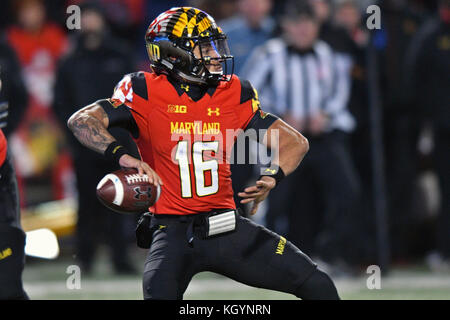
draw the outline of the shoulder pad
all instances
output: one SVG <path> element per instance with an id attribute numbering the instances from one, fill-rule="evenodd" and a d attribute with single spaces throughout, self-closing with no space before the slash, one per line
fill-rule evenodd
<path id="1" fill-rule="evenodd" d="M 256 97 L 255 92 L 255 90 L 251 84 L 248 80 L 240 80 L 241 86 L 240 104 L 241 104 Z"/>
<path id="2" fill-rule="evenodd" d="M 148 93 L 146 80 L 144 72 L 136 72 L 129 74 L 129 75 L 131 79 L 133 90 L 133 92 L 142 98 L 146 100 L 148 100 Z"/>

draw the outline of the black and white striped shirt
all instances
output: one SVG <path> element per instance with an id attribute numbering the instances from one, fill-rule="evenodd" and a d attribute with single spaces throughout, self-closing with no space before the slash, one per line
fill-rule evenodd
<path id="1" fill-rule="evenodd" d="M 329 125 L 326 131 L 337 129 L 350 133 L 355 127 L 355 121 L 347 108 L 351 87 L 350 73 L 352 62 L 350 56 L 334 52 L 324 41 L 317 41 L 311 50 L 303 53 L 290 49 L 282 39 L 277 38 L 270 40 L 263 45 L 255 49 L 242 72 L 242 77 L 248 79 L 258 91 L 260 100 L 264 110 L 282 117 L 288 113 L 299 120 L 307 119 L 322 111 L 330 117 Z"/>

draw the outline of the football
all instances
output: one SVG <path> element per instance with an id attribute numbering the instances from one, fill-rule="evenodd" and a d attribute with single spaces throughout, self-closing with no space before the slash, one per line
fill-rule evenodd
<path id="1" fill-rule="evenodd" d="M 148 211 L 150 207 L 154 205 L 159 198 L 161 190 L 160 186 L 156 187 L 149 183 L 148 175 L 139 176 L 137 169 L 126 168 L 128 169 L 121 169 L 108 174 L 98 183 L 96 193 L 100 202 L 108 208 L 119 213 L 143 213 Z"/>

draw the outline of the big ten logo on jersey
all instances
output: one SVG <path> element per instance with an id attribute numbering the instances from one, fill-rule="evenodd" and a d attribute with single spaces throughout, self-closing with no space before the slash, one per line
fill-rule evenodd
<path id="1" fill-rule="evenodd" d="M 187 113 L 187 106 L 183 105 L 176 105 L 170 104 L 169 103 L 167 112 L 170 113 L 183 113 L 183 114 Z"/>
<path id="2" fill-rule="evenodd" d="M 158 45 L 154 44 L 147 44 L 147 51 L 149 56 L 151 60 L 158 61 L 160 60 L 160 49 Z"/>

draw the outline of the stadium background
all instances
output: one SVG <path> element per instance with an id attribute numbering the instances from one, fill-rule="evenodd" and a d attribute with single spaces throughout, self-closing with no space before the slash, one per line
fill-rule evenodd
<path id="1" fill-rule="evenodd" d="M 434 161 L 433 143 L 436 130 L 426 105 L 418 107 L 405 98 L 407 66 L 402 66 L 417 43 L 421 31 L 431 19 L 437 19 L 438 1 L 403 0 L 368 1 L 337 1 L 329 1 L 333 9 L 327 22 L 335 24 L 338 10 L 347 5 L 357 10 L 358 27 L 348 33 L 359 48 L 352 73 L 354 82 L 365 92 L 362 103 L 349 107 L 360 125 L 352 137 L 353 157 L 362 180 L 366 206 L 359 212 L 369 231 L 365 240 L 367 255 L 354 267 L 360 272 L 349 274 L 344 272 L 336 276 L 337 287 L 344 299 L 448 299 L 450 295 L 450 263 L 437 254 L 435 238 L 444 201 Z M 71 4 L 82 5 L 87 1 L 53 1 L 25 0 L 21 1 L 2 1 L 0 5 L 0 26 L 2 33 L 17 55 L 29 98 L 17 128 L 8 135 L 18 173 L 21 194 L 22 224 L 25 231 L 45 227 L 53 230 L 57 235 L 61 249 L 60 256 L 53 261 L 28 257 L 24 273 L 24 285 L 31 299 L 141 299 L 141 273 L 145 252 L 134 246 L 134 224 L 137 218 L 130 216 L 123 220 L 129 254 L 127 258 L 136 271 L 125 274 L 115 274 L 108 257 L 110 250 L 102 238 L 92 272 L 88 274 L 81 273 L 81 289 L 69 290 L 66 281 L 70 275 L 66 271 L 69 266 L 78 264 L 75 252 L 77 192 L 72 159 L 65 130 L 52 110 L 55 83 L 61 62 L 73 49 L 79 30 L 68 30 L 66 8 Z M 138 70 L 149 71 L 143 38 L 146 27 L 158 14 L 174 6 L 190 5 L 205 10 L 215 18 L 219 25 L 229 23 L 239 11 L 244 0 L 214 1 L 207 0 L 185 1 L 101 0 L 91 2 L 104 13 L 110 34 L 116 39 L 115 45 L 125 47 L 132 65 L 127 72 Z M 196 275 L 184 298 L 191 299 L 292 299 L 288 295 L 250 288 L 213 274 Z M 381 29 L 369 31 L 366 26 L 366 9 L 371 3 L 381 6 Z M 365 272 L 368 265 L 380 265 L 382 271 L 381 290 L 369 290 L 365 284 L 369 275 Z M 28 27 L 19 17 L 27 6 L 43 5 L 45 12 L 41 19 L 28 16 Z M 284 1 L 273 1 L 268 17 L 277 22 L 283 9 Z M 26 41 L 34 35 L 27 31 L 27 27 L 46 31 L 39 41 Z M 442 50 L 450 50 L 450 34 L 443 38 Z M 281 31 L 275 26 L 272 34 L 277 35 Z M 230 45 L 232 52 L 234 39 L 230 37 Z M 247 0 L 251 7 L 256 8 L 252 0 Z M 448 126 L 450 119 L 442 115 Z M 258 214 L 264 216 L 264 206 Z"/>

